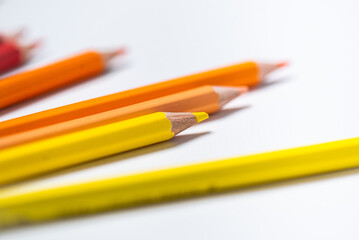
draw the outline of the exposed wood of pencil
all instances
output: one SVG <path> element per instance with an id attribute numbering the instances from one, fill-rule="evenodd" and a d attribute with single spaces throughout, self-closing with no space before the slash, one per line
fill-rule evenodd
<path id="1" fill-rule="evenodd" d="M 281 62 L 277 64 L 260 63 L 258 64 L 259 68 L 259 73 L 260 79 L 265 79 L 267 76 L 269 74 L 277 69 L 288 65 L 288 62 Z"/>
<path id="2" fill-rule="evenodd" d="M 27 61 L 32 51 L 40 46 L 41 46 L 42 42 L 40 39 L 29 44 L 23 45 L 17 44 L 18 47 L 20 52 L 21 58 L 21 62 L 23 62 Z"/>
<path id="3" fill-rule="evenodd" d="M 18 42 L 19 39 L 23 36 L 25 29 L 23 29 L 25 28 L 21 29 L 12 34 L 2 34 L 1 32 L 0 37 L 0 44 L 3 44 L 7 42 Z"/>
<path id="4" fill-rule="evenodd" d="M 3 108 L 56 89 L 81 81 L 85 80 L 102 72 L 105 70 L 107 61 L 111 59 L 115 55 L 119 55 L 124 53 L 123 48 L 112 52 L 101 53 L 96 51 L 89 51 L 51 64 L 31 70 L 13 75 L 5 78 L 0 81 L 0 108 Z M 26 55 L 30 49 L 36 46 L 36 44 L 31 45 L 19 48 L 20 59 L 26 58 Z"/>
<path id="5" fill-rule="evenodd" d="M 248 62 L 239 64 L 178 78 L 173 80 L 158 83 L 121 92 L 60 107 L 2 122 L 0 125 L 0 136 L 10 135 L 15 133 L 62 122 L 91 115 L 142 102 L 187 90 L 205 85 L 236 86 L 254 86 L 260 82 L 260 75 L 268 74 L 271 71 L 266 71 L 262 73 L 260 68 L 263 64 L 258 64 L 254 62 Z M 267 66 L 272 66 L 272 70 L 280 67 L 284 64 L 270 64 Z"/>
<path id="6" fill-rule="evenodd" d="M 177 113 L 169 112 L 165 114 L 168 120 L 170 120 L 171 124 L 172 124 L 171 129 L 172 132 L 176 135 L 181 132 L 188 128 L 197 123 L 198 120 L 197 119 L 195 115 L 191 113 Z"/>
<path id="7" fill-rule="evenodd" d="M 59 135 L 98 126 L 147 114 L 161 111 L 166 112 L 170 111 L 175 112 L 201 112 L 214 113 L 227 103 L 246 91 L 246 87 L 240 87 L 236 88 L 230 87 L 206 86 L 197 88 L 175 94 L 125 107 L 77 119 L 27 131 L 2 137 L 0 140 L 0 149 L 6 148 Z"/>
<path id="8" fill-rule="evenodd" d="M 66 167 L 114 154 L 156 143 L 167 140 L 194 124 L 207 118 L 208 114 L 202 112 L 196 113 L 167 113 L 159 112 L 136 118 L 104 125 L 51 138 L 6 149 L 1 151 L 0 166 L 0 184 L 5 184 L 24 179 L 58 169 Z"/>

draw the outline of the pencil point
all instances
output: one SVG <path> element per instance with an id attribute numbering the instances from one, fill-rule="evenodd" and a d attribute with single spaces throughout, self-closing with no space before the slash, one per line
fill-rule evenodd
<path id="1" fill-rule="evenodd" d="M 125 47 L 120 47 L 122 48 L 119 48 L 115 50 L 106 52 L 102 52 L 102 55 L 105 61 L 108 61 L 118 56 L 126 54 L 127 51 Z"/>
<path id="2" fill-rule="evenodd" d="M 219 98 L 219 106 L 222 107 L 226 104 L 234 99 L 240 95 L 248 91 L 248 87 L 227 87 L 217 86 L 213 86 L 213 90 L 218 94 Z"/>
<path id="3" fill-rule="evenodd" d="M 269 73 L 270 73 L 278 69 L 279 68 L 283 67 L 288 65 L 288 61 L 285 61 L 275 64 L 262 63 L 258 63 L 259 72 L 259 76 L 262 81 Z"/>
<path id="4" fill-rule="evenodd" d="M 289 61 L 284 61 L 282 62 L 281 62 L 277 64 L 277 68 L 282 68 L 280 67 L 288 66 L 289 65 Z"/>
<path id="5" fill-rule="evenodd" d="M 39 39 L 35 41 L 27 46 L 27 47 L 29 50 L 40 47 L 43 43 L 44 42 L 40 39 Z"/>
<path id="6" fill-rule="evenodd" d="M 22 57 L 23 60 L 27 60 L 28 57 L 30 53 L 33 49 L 37 48 L 42 45 L 42 40 L 40 39 L 35 41 L 30 44 L 22 46 L 20 46 Z"/>
<path id="7" fill-rule="evenodd" d="M 209 117 L 207 113 L 203 112 L 194 112 L 193 114 L 195 115 L 197 122 L 197 123 L 201 122 Z"/>
<path id="8" fill-rule="evenodd" d="M 18 43 L 18 40 L 24 35 L 24 31 L 25 29 L 23 28 L 19 30 L 12 34 L 8 35 L 0 35 L 2 36 L 4 41 L 7 42 Z"/>
<path id="9" fill-rule="evenodd" d="M 198 122 L 202 121 L 207 118 L 208 118 L 208 114 L 203 112 L 194 113 L 184 112 L 174 113 L 176 112 L 167 112 L 165 113 L 167 118 L 171 123 L 172 124 L 171 131 L 176 135 L 186 129 L 192 126 Z"/>
<path id="10" fill-rule="evenodd" d="M 23 37 L 23 36 L 25 32 L 25 28 L 24 27 L 22 28 L 17 31 L 11 36 L 11 40 L 16 41 Z"/>

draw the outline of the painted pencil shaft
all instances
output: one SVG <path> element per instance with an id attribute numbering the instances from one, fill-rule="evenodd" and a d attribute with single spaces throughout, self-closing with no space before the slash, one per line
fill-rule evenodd
<path id="1" fill-rule="evenodd" d="M 14 42 L 6 42 L 2 44 L 0 44 L 0 74 L 7 71 L 11 70 L 11 69 L 19 66 L 24 63 L 27 59 L 31 51 L 37 47 L 38 47 L 40 41 L 36 41 L 32 43 L 27 45 L 20 45 Z M 2 93 L 1 90 L 0 93 Z"/>
<path id="2" fill-rule="evenodd" d="M 187 90 L 205 85 L 236 86 L 252 86 L 258 84 L 260 79 L 261 71 L 259 67 L 265 65 L 252 62 L 244 63 L 187 76 L 134 89 L 105 96 L 48 110 L 14 119 L 2 122 L 0 125 L 0 136 L 10 135 L 15 133 L 62 122 L 91 115 L 142 102 Z M 267 64 L 265 73 L 267 74 L 272 70 L 278 68 L 278 64 Z"/>
<path id="3" fill-rule="evenodd" d="M 217 87 L 209 86 L 204 86 L 198 88 L 171 95 L 140 103 L 117 109 L 76 119 L 69 121 L 31 130 L 30 131 L 22 132 L 0 138 L 0 149 L 6 148 L 59 135 L 111 123 L 128 119 L 152 113 L 159 112 L 204 112 L 211 113 L 215 112 L 225 104 L 246 91 L 246 88 Z"/>
<path id="4" fill-rule="evenodd" d="M 32 223 L 70 216 L 139 205 L 172 199 L 181 198 L 234 189 L 289 179 L 341 170 L 359 166 L 359 138 L 346 140 L 274 152 L 234 158 L 145 173 L 97 181 L 28 193 L 17 193 L 0 198 L 0 211 L 3 216 L 0 220 L 0 226 L 7 226 L 19 223 Z"/>
<path id="5" fill-rule="evenodd" d="M 43 67 L 10 76 L 5 78 L 0 81 L 0 109 L 36 96 L 52 90 L 66 86 L 89 78 L 103 72 L 106 66 L 106 60 L 108 54 L 104 55 L 94 51 L 90 51 Z M 16 56 L 20 59 L 20 51 Z"/>
<path id="6" fill-rule="evenodd" d="M 5 43 L 1 45 L 0 46 L 0 73 L 2 73 L 11 69 L 21 64 L 21 54 L 20 50 L 15 44 L 11 43 Z M 1 95 L 1 90 L 0 93 Z"/>
<path id="7" fill-rule="evenodd" d="M 19 180 L 65 167 L 129 150 L 159 142 L 172 138 L 175 134 L 208 117 L 207 113 L 153 113 L 145 116 L 105 125 L 52 138 L 7 149 L 0 152 L 0 184 L 4 184 Z"/>

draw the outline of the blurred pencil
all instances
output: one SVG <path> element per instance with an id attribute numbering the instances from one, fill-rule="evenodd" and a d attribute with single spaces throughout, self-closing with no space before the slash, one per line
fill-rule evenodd
<path id="1" fill-rule="evenodd" d="M 207 114 L 202 112 L 198 113 L 167 113 L 159 112 L 119 122 L 109 124 L 68 134 L 18 146 L 1 151 L 0 166 L 0 184 L 5 184 L 24 179 L 58 169 L 74 165 L 99 158 L 133 149 L 170 139 L 175 135 L 198 122 L 208 118 Z"/>
<path id="2" fill-rule="evenodd" d="M 52 109 L 5 121 L 0 124 L 0 136 L 4 136 L 16 133 L 20 131 L 25 131 L 33 129 L 35 127 L 43 127 L 49 125 L 63 122 L 107 111 L 164 96 L 176 93 L 205 85 L 234 86 L 253 86 L 257 84 L 266 76 L 271 72 L 285 65 L 285 63 L 273 64 L 266 64 L 251 62 L 239 64 L 193 75 L 176 79 L 129 90 L 64 106 Z"/>
<path id="3" fill-rule="evenodd" d="M 200 87 L 171 95 L 117 109 L 80 118 L 31 130 L 7 136 L 0 138 L 0 149 L 6 148 L 59 135 L 98 126 L 124 120 L 156 112 L 202 112 L 213 113 L 217 111 L 227 103 L 241 94 L 247 91 L 247 87 L 239 87 L 235 88 L 231 87 L 205 86 Z"/>
<path id="4" fill-rule="evenodd" d="M 95 51 L 89 51 L 39 68 L 10 76 L 5 78 L 0 81 L 0 108 L 3 108 L 53 90 L 59 88 L 81 81 L 85 80 L 102 72 L 106 69 L 107 62 L 116 55 L 120 55 L 124 53 L 124 49 L 123 48 L 110 52 L 102 53 Z M 16 62 L 20 57 L 20 52 L 16 56 Z M 6 49 L 11 48 L 14 53 L 16 51 L 9 46 L 8 45 Z"/>
<path id="5" fill-rule="evenodd" d="M 0 219 L 0 226 L 4 227 L 24 223 L 34 223 L 54 219 L 132 206 L 181 198 L 191 197 L 204 194 L 242 188 L 260 184 L 264 184 L 284 180 L 331 172 L 352 168 L 359 166 L 359 138 L 345 140 L 267 153 L 209 162 L 126 176 L 101 180 L 49 189 L 45 189 L 31 192 L 14 191 L 0 198 L 0 211 L 2 215 Z"/>
<path id="6" fill-rule="evenodd" d="M 18 44 L 14 42 L 9 41 L 0 45 L 0 73 L 2 73 L 10 70 L 24 63 L 27 59 L 30 52 L 39 45 L 39 42 L 37 41 L 33 43 L 28 45 L 24 45 Z M 0 94 L 2 94 L 6 94 L 6 91 L 0 89 Z M 0 84 L 2 83 L 1 82 L 5 80 L 1 78 Z M 1 95 L 0 96 L 0 100 L 1 102 L 2 97 Z M 0 107 L 2 103 L 0 102 Z M 4 89 L 7 90 L 9 89 Z"/>

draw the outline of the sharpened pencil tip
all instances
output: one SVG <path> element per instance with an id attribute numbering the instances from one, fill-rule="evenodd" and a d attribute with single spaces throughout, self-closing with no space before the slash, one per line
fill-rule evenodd
<path id="1" fill-rule="evenodd" d="M 23 27 L 21 28 L 12 35 L 12 39 L 15 40 L 17 40 L 23 37 L 26 30 L 25 27 Z"/>
<path id="2" fill-rule="evenodd" d="M 249 91 L 249 87 L 243 86 L 239 87 L 236 87 L 236 89 L 240 92 L 238 93 L 243 94 Z"/>
<path id="3" fill-rule="evenodd" d="M 126 47 L 122 47 L 120 48 L 119 48 L 115 50 L 106 52 L 102 52 L 102 55 L 105 61 L 108 61 L 118 56 L 123 55 L 127 53 L 127 51 Z"/>
<path id="4" fill-rule="evenodd" d="M 31 51 L 37 48 L 43 44 L 43 41 L 40 39 L 37 40 L 29 44 L 24 46 L 20 46 L 22 57 L 23 61 L 28 59 L 29 55 L 30 55 Z"/>
<path id="5" fill-rule="evenodd" d="M 288 61 L 284 61 L 282 62 L 277 63 L 279 64 L 263 63 L 258 63 L 259 73 L 259 78 L 262 80 L 269 74 L 274 71 L 278 69 L 288 65 Z"/>
<path id="6" fill-rule="evenodd" d="M 197 123 L 201 122 L 209 117 L 207 113 L 203 112 L 194 112 L 193 114 L 195 115 L 197 122 Z"/>
<path id="7" fill-rule="evenodd" d="M 208 114 L 204 112 L 193 112 L 195 113 L 187 112 L 165 112 L 165 114 L 167 118 L 171 123 L 172 124 L 171 131 L 176 135 L 181 132 L 197 123 L 198 123 L 208 118 Z"/>
<path id="8" fill-rule="evenodd" d="M 235 87 L 213 86 L 213 90 L 217 93 L 219 97 L 219 101 L 218 103 L 220 107 L 222 107 L 226 104 L 228 103 L 242 94 L 249 91 L 248 87 L 243 86 L 241 87 Z"/>
<path id="9" fill-rule="evenodd" d="M 41 39 L 39 39 L 35 41 L 27 46 L 27 47 L 29 50 L 37 48 L 41 46 L 42 44 L 43 46 L 43 40 Z"/>
<path id="10" fill-rule="evenodd" d="M 283 66 L 288 66 L 289 65 L 289 61 L 284 61 L 279 63 L 275 66 L 278 68 L 285 67 Z"/>

